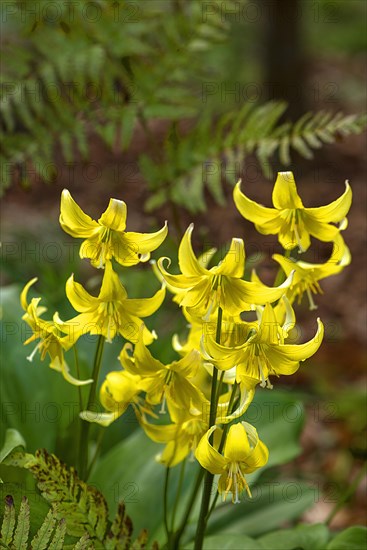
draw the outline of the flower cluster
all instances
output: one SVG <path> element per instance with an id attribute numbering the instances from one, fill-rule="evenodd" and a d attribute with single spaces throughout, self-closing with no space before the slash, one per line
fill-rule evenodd
<path id="1" fill-rule="evenodd" d="M 80 257 L 90 259 L 92 266 L 104 270 L 99 296 L 91 295 L 72 275 L 66 283 L 66 296 L 77 313 L 72 319 L 62 320 L 56 312 L 51 320 L 43 320 L 45 309 L 39 305 L 40 297 L 27 302 L 27 294 L 35 279 L 27 284 L 21 295 L 21 302 L 25 311 L 24 320 L 32 327 L 33 335 L 26 343 L 37 339 L 42 358 L 49 354 L 51 368 L 58 370 L 71 384 L 97 384 L 97 380 L 79 380 L 72 375 L 64 355 L 84 333 L 97 334 L 109 342 L 120 335 L 125 340 L 119 356 L 120 367 L 108 373 L 100 388 L 100 399 L 105 411 L 99 415 L 87 409 L 81 412 L 81 419 L 107 426 L 124 414 L 129 405 L 133 407 L 142 428 L 150 439 L 165 445 L 157 459 L 169 468 L 189 457 L 197 460 L 210 475 L 219 475 L 218 491 L 225 497 L 230 492 L 234 503 L 244 489 L 252 496 L 245 476 L 266 464 L 269 452 L 254 427 L 243 418 L 258 388 L 272 388 L 275 377 L 294 374 L 302 362 L 316 353 L 323 339 L 324 327 L 319 318 L 313 338 L 304 343 L 295 343 L 289 339 L 296 322 L 294 306 L 306 293 L 312 310 L 316 308 L 312 295 L 321 291 L 319 280 L 341 271 L 350 261 L 350 254 L 341 235 L 351 202 L 351 190 L 347 182 L 344 194 L 330 205 L 317 208 L 304 208 L 291 171 L 278 174 L 273 193 L 274 208 L 267 208 L 252 201 L 242 193 L 239 182 L 234 191 L 234 200 L 238 210 L 264 234 L 277 234 L 285 253 L 272 256 L 280 266 L 274 286 L 265 285 L 255 272 L 245 281 L 245 246 L 242 238 L 233 238 L 225 255 L 216 265 L 211 265 L 217 251 L 213 249 L 200 256 L 195 255 L 192 245 L 193 224 L 188 227 L 178 249 L 179 274 L 171 272 L 171 259 L 164 257 L 153 263 L 153 271 L 163 285 L 152 298 L 130 299 L 114 267 L 114 261 L 126 268 L 148 259 L 151 252 L 160 246 L 167 234 L 167 226 L 152 235 L 125 232 L 127 207 L 124 202 L 112 198 L 106 210 L 96 222 L 85 214 L 66 191 L 62 193 L 60 222 L 63 229 L 74 237 L 83 239 L 80 250 Z M 162 304 L 167 288 L 189 324 L 189 331 L 184 341 L 177 333 L 171 341 L 178 358 L 165 364 L 150 351 L 149 346 L 157 336 L 141 320 L 154 313 Z M 298 259 L 298 255 L 310 247 L 311 237 L 334 243 L 330 259 L 325 264 L 312 264 Z M 255 321 L 244 321 L 243 312 L 254 311 Z"/>

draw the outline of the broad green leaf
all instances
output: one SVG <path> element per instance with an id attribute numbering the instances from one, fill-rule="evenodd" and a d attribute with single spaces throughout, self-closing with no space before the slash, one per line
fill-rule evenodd
<path id="1" fill-rule="evenodd" d="M 245 496 L 240 504 L 234 505 L 229 502 L 217 507 L 209 521 L 208 534 L 221 533 L 232 534 L 245 533 L 249 536 L 254 536 L 262 534 L 277 528 L 285 522 L 296 518 L 314 503 L 314 491 L 306 483 L 294 480 L 284 481 L 274 480 L 251 487 L 253 498 L 249 499 Z"/>
<path id="2" fill-rule="evenodd" d="M 334 537 L 328 545 L 326 550 L 366 550 L 367 546 L 367 528 L 362 526 L 353 526 L 343 531 Z"/>
<path id="3" fill-rule="evenodd" d="M 298 547 L 304 550 L 325 550 L 329 537 L 329 529 L 323 524 L 315 524 L 313 525 L 300 525 L 293 529 L 280 530 L 272 532 L 257 539 L 257 542 L 262 550 L 293 550 Z"/>
<path id="4" fill-rule="evenodd" d="M 0 463 L 9 455 L 12 450 L 19 446 L 26 447 L 26 444 L 23 437 L 17 430 L 13 429 L 9 429 L 6 431 L 4 444 L 0 452 Z"/>
<path id="5" fill-rule="evenodd" d="M 237 535 L 232 534 L 228 535 L 218 535 L 204 538 L 203 550 L 262 550 L 262 546 L 258 545 L 257 541 L 254 539 L 244 535 Z M 184 546 L 184 550 L 192 550 L 194 547 L 194 543 Z"/>

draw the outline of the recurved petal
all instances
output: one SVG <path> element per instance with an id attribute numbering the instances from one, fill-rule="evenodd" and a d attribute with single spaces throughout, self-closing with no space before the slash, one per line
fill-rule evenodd
<path id="1" fill-rule="evenodd" d="M 134 353 L 135 365 L 138 373 L 144 376 L 151 376 L 160 371 L 165 371 L 166 369 L 165 365 L 154 357 L 150 352 L 144 343 L 143 338 L 143 332 L 144 325 L 142 324 L 140 328 L 140 335 L 135 347 Z"/>
<path id="2" fill-rule="evenodd" d="M 133 299 L 125 299 L 123 307 L 128 312 L 133 315 L 140 317 L 146 317 L 151 315 L 159 309 L 163 302 L 165 297 L 166 290 L 164 284 L 153 296 L 149 298 Z"/>
<path id="3" fill-rule="evenodd" d="M 20 297 L 20 301 L 22 308 L 26 311 L 28 306 L 27 297 L 29 288 L 39 279 L 35 277 L 36 278 L 31 279 L 25 286 L 21 293 Z"/>
<path id="4" fill-rule="evenodd" d="M 275 313 L 271 305 L 267 303 L 264 308 L 261 318 L 260 327 L 260 334 L 261 342 L 266 343 L 277 345 L 279 342 L 278 336 L 279 330 L 279 325 L 276 318 Z"/>
<path id="5" fill-rule="evenodd" d="M 269 451 L 266 445 L 259 439 L 256 445 L 251 453 L 247 458 L 244 465 L 243 469 L 244 473 L 251 473 L 257 469 L 264 466 L 268 461 Z"/>
<path id="6" fill-rule="evenodd" d="M 160 246 L 167 236 L 168 230 L 167 221 L 161 229 L 156 232 L 150 233 L 125 232 L 122 238 L 124 242 L 127 246 L 129 250 L 134 251 L 139 257 L 141 261 L 147 261 L 149 258 L 149 252 L 156 250 Z M 141 256 L 145 256 L 142 260 Z"/>
<path id="7" fill-rule="evenodd" d="M 246 281 L 239 279 L 226 280 L 222 281 L 225 306 L 227 313 L 234 315 L 242 311 L 250 310 L 249 304 L 262 305 L 266 303 L 271 303 L 281 298 L 286 291 L 291 285 L 293 277 L 293 272 L 279 287 L 269 287 L 261 283 Z"/>
<path id="8" fill-rule="evenodd" d="M 191 237 L 194 226 L 194 224 L 190 224 L 185 233 L 181 241 L 178 252 L 178 256 L 179 266 L 181 270 L 182 274 L 188 277 L 199 277 L 208 274 L 208 270 L 202 265 L 196 257 L 193 251 L 191 241 Z"/>
<path id="9" fill-rule="evenodd" d="M 304 212 L 303 218 L 306 229 L 312 236 L 322 241 L 329 242 L 335 240 L 339 232 L 339 228 L 330 224 L 319 221 L 316 217 L 311 216 L 308 212 Z"/>
<path id="10" fill-rule="evenodd" d="M 172 440 L 176 437 L 180 427 L 176 424 L 162 425 L 156 425 L 149 423 L 145 421 L 141 421 L 140 424 L 148 437 L 154 441 L 158 443 L 167 443 Z"/>
<path id="11" fill-rule="evenodd" d="M 82 285 L 74 281 L 74 275 L 71 275 L 68 279 L 66 283 L 66 294 L 68 299 L 75 310 L 81 313 L 86 312 L 93 308 L 97 307 L 99 302 L 97 298 L 91 295 L 86 291 Z"/>
<path id="12" fill-rule="evenodd" d="M 229 249 L 226 255 L 220 264 L 213 270 L 217 275 L 221 274 L 230 277 L 240 278 L 243 276 L 245 268 L 245 254 L 244 243 L 242 239 L 237 238 L 233 238 Z"/>
<path id="13" fill-rule="evenodd" d="M 80 412 L 79 416 L 82 419 L 89 422 L 96 423 L 104 427 L 106 427 L 119 418 L 125 411 L 128 405 L 127 403 L 125 410 L 120 407 L 117 411 L 111 412 L 93 412 L 88 410 Z"/>
<path id="14" fill-rule="evenodd" d="M 324 328 L 323 324 L 319 318 L 317 320 L 318 324 L 318 328 L 314 338 L 305 343 L 301 344 L 287 344 L 271 348 L 271 352 L 277 353 L 280 363 L 283 359 L 287 359 L 291 361 L 302 361 L 312 356 L 319 348 L 322 342 L 324 334 Z"/>
<path id="15" fill-rule="evenodd" d="M 73 199 L 69 191 L 64 188 L 61 198 L 61 209 L 59 221 L 63 230 L 72 236 L 78 238 L 86 238 L 90 237 L 100 230 L 99 224 L 89 216 L 85 214 Z"/>
<path id="16" fill-rule="evenodd" d="M 298 194 L 294 177 L 292 172 L 288 171 L 284 172 L 279 172 L 273 189 L 272 198 L 273 203 L 276 209 L 280 210 L 289 209 L 303 209 L 303 204 L 301 199 Z"/>
<path id="17" fill-rule="evenodd" d="M 170 264 L 170 259 L 166 257 L 163 257 L 158 260 L 157 265 L 161 274 L 168 285 L 170 290 L 186 290 L 191 288 L 197 284 L 201 279 L 201 277 L 191 277 L 179 274 L 177 275 L 173 275 L 167 272 L 166 268 L 164 266 L 164 261 L 167 260 L 168 262 L 168 267 Z"/>
<path id="18" fill-rule="evenodd" d="M 104 226 L 115 231 L 121 232 L 125 230 L 126 226 L 126 222 L 127 208 L 125 202 L 115 199 L 110 199 L 108 207 L 98 220 L 99 224 Z"/>
<path id="19" fill-rule="evenodd" d="M 265 207 L 253 201 L 243 194 L 240 189 L 241 179 L 235 187 L 233 195 L 234 201 L 237 208 L 243 217 L 256 224 L 261 227 L 268 222 L 272 222 L 279 219 L 279 214 L 277 210 L 272 208 Z"/>
<path id="20" fill-rule="evenodd" d="M 181 359 L 177 361 L 172 362 L 169 368 L 173 371 L 178 373 L 187 378 L 193 377 L 197 372 L 198 368 L 201 363 L 201 357 L 199 351 L 193 349 L 188 353 Z"/>
<path id="21" fill-rule="evenodd" d="M 217 427 L 214 426 L 208 430 L 201 439 L 197 447 L 195 452 L 195 456 L 200 464 L 204 468 L 213 474 L 222 474 L 224 469 L 226 469 L 228 461 L 209 443 L 209 439 L 211 435 Z"/>
<path id="22" fill-rule="evenodd" d="M 341 221 L 347 214 L 350 208 L 352 200 L 352 191 L 348 181 L 344 182 L 346 187 L 344 192 L 339 198 L 327 205 L 319 207 L 313 208 L 306 208 L 305 210 L 307 214 L 308 214 L 319 222 L 328 223 L 332 222 L 336 223 Z"/>

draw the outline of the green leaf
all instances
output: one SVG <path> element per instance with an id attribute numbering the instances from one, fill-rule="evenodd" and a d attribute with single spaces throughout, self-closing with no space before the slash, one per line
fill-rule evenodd
<path id="1" fill-rule="evenodd" d="M 290 529 L 275 531 L 259 538 L 257 542 L 262 550 L 293 550 L 296 548 L 302 548 L 302 550 L 325 550 L 329 537 L 329 529 L 323 524 L 315 524 L 311 525 L 300 525 L 293 529 Z"/>
<path id="2" fill-rule="evenodd" d="M 258 545 L 256 540 L 245 535 L 239 535 L 230 534 L 226 535 L 218 535 L 204 538 L 203 550 L 262 550 L 262 546 Z M 195 547 L 193 543 L 192 544 L 184 546 L 184 550 L 191 550 Z"/>
<path id="3" fill-rule="evenodd" d="M 0 463 L 4 461 L 4 460 L 15 448 L 20 446 L 25 448 L 26 444 L 23 437 L 17 430 L 10 428 L 6 430 L 5 439 L 4 445 L 0 451 Z"/>
<path id="4" fill-rule="evenodd" d="M 54 509 L 50 508 L 41 526 L 31 542 L 32 550 L 46 550 L 47 546 L 52 534 L 57 520 L 55 514 Z"/>
<path id="5" fill-rule="evenodd" d="M 230 502 L 219 506 L 215 509 L 209 523 L 208 534 L 213 534 L 218 532 L 222 534 L 245 533 L 250 536 L 256 536 L 272 530 L 285 522 L 296 518 L 314 503 L 314 491 L 308 484 L 297 480 L 273 481 L 260 484 L 251 487 L 253 499 L 248 499 L 244 495 L 242 502 L 235 506 Z"/>
<path id="6" fill-rule="evenodd" d="M 13 535 L 15 526 L 15 510 L 13 497 L 8 494 L 5 498 L 5 508 L 2 526 L 1 529 L 1 539 L 5 544 L 9 545 L 13 539 Z"/>
<path id="7" fill-rule="evenodd" d="M 23 497 L 21 503 L 18 515 L 17 527 L 16 527 L 13 544 L 14 544 L 15 548 L 25 548 L 27 544 L 29 534 L 30 522 L 30 510 L 27 497 Z"/>
<path id="8" fill-rule="evenodd" d="M 326 550 L 366 550 L 367 544 L 367 528 L 360 526 L 353 526 L 343 531 L 334 537 L 328 545 Z"/>

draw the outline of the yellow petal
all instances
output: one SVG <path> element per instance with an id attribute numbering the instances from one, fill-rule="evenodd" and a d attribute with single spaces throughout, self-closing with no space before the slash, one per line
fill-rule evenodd
<path id="1" fill-rule="evenodd" d="M 71 275 L 68 279 L 66 283 L 66 294 L 69 301 L 76 311 L 81 312 L 86 312 L 93 308 L 98 306 L 98 298 L 92 296 L 86 291 L 82 285 L 74 281 L 74 275 Z"/>
<path id="2" fill-rule="evenodd" d="M 166 291 L 164 285 L 153 296 L 149 298 L 133 299 L 128 299 L 124 300 L 124 309 L 131 314 L 140 317 L 146 317 L 151 315 L 159 309 L 162 304 L 164 300 Z"/>
<path id="3" fill-rule="evenodd" d="M 303 216 L 305 227 L 309 234 L 318 239 L 325 242 L 329 242 L 335 240 L 339 232 L 339 228 L 330 224 L 321 222 L 315 217 L 313 217 L 305 211 Z"/>
<path id="4" fill-rule="evenodd" d="M 287 344 L 270 348 L 269 352 L 273 357 L 277 356 L 280 364 L 283 359 L 287 359 L 291 361 L 302 361 L 312 356 L 320 348 L 324 334 L 324 326 L 320 319 L 317 319 L 318 327 L 315 337 L 303 344 Z"/>
<path id="5" fill-rule="evenodd" d="M 224 469 L 226 469 L 228 461 L 209 443 L 209 438 L 216 428 L 216 426 L 212 426 L 201 439 L 199 443 L 195 452 L 195 456 L 200 464 L 204 468 L 213 474 L 222 474 Z"/>
<path id="6" fill-rule="evenodd" d="M 148 261 L 150 257 L 150 253 L 158 248 L 166 238 L 168 232 L 167 221 L 165 224 L 158 232 L 148 233 L 126 232 L 120 236 L 121 242 L 121 246 L 115 246 L 114 251 L 115 260 L 122 265 L 130 266 L 142 261 Z"/>
<path id="7" fill-rule="evenodd" d="M 293 174 L 293 173 L 289 171 L 287 172 L 279 172 L 273 189 L 272 200 L 274 205 L 276 209 L 280 210 L 289 209 L 303 209 L 303 205 L 301 200 L 298 194 Z"/>
<path id="8" fill-rule="evenodd" d="M 108 413 L 104 412 L 83 411 L 79 413 L 80 418 L 86 421 L 98 424 L 104 427 L 108 427 L 111 423 L 118 419 L 125 411 L 119 408 L 119 410 L 112 412 Z M 127 403 L 126 409 L 128 405 Z"/>
<path id="9" fill-rule="evenodd" d="M 122 232 L 126 229 L 126 223 L 127 207 L 124 201 L 114 199 L 110 199 L 108 207 L 98 220 L 99 224 L 103 225 L 103 226 L 115 231 Z"/>
<path id="10" fill-rule="evenodd" d="M 313 208 L 305 208 L 306 213 L 315 219 L 320 222 L 327 223 L 333 222 L 336 223 L 342 221 L 346 216 L 350 208 L 352 200 L 352 191 L 348 181 L 345 182 L 346 187 L 345 192 L 336 200 L 329 204 L 325 206 Z"/>
<path id="11" fill-rule="evenodd" d="M 20 301 L 22 308 L 26 311 L 28 306 L 27 297 L 28 291 L 31 286 L 39 279 L 37 278 L 33 278 L 27 283 L 21 293 L 20 297 Z"/>
<path id="12" fill-rule="evenodd" d="M 104 273 L 101 287 L 99 295 L 97 300 L 104 302 L 121 302 L 127 298 L 127 293 L 119 278 L 118 274 L 112 269 L 112 264 L 109 260 L 105 265 L 105 269 Z"/>
<path id="13" fill-rule="evenodd" d="M 177 361 L 172 362 L 169 366 L 170 370 L 176 372 L 185 377 L 189 378 L 195 376 L 199 367 L 201 363 L 201 357 L 199 351 L 193 349 L 188 353 L 181 359 Z"/>
<path id="14" fill-rule="evenodd" d="M 59 221 L 63 230 L 72 236 L 78 238 L 87 238 L 93 235 L 100 230 L 100 225 L 89 216 L 86 215 L 73 199 L 69 191 L 64 188 L 61 198 L 61 211 Z"/>
<path id="15" fill-rule="evenodd" d="M 260 334 L 261 342 L 264 342 L 277 345 L 279 342 L 278 336 L 279 326 L 276 318 L 275 313 L 271 305 L 267 303 L 263 311 L 260 324 Z"/>
<path id="16" fill-rule="evenodd" d="M 166 271 L 166 269 L 164 266 L 164 261 L 167 260 L 169 266 L 171 262 L 169 258 L 163 257 L 158 260 L 157 265 L 161 274 L 168 285 L 170 290 L 176 289 L 176 291 L 182 289 L 189 289 L 196 285 L 202 279 L 199 277 L 191 277 L 183 275 L 173 275 Z"/>
<path id="17" fill-rule="evenodd" d="M 228 462 L 240 462 L 244 461 L 248 457 L 251 452 L 250 446 L 245 427 L 240 423 L 230 426 L 225 445 L 224 452 L 225 457 Z"/>
<path id="18" fill-rule="evenodd" d="M 141 425 L 144 431 L 149 438 L 158 443 L 167 443 L 173 439 L 174 439 L 180 427 L 176 424 L 162 425 L 155 425 L 141 420 Z"/>
<path id="19" fill-rule="evenodd" d="M 220 274 L 230 277 L 240 278 L 244 275 L 245 265 L 245 254 L 244 243 L 242 239 L 237 238 L 233 238 L 229 249 L 225 257 L 216 268 L 213 268 L 212 272 L 219 275 Z"/>
<path id="20" fill-rule="evenodd" d="M 239 181 L 235 187 L 233 197 L 237 208 L 243 217 L 256 224 L 260 227 L 267 222 L 271 224 L 269 227 L 269 233 L 272 232 L 276 233 L 279 229 L 280 221 L 279 213 L 276 209 L 265 207 L 251 200 L 242 193 L 240 189 L 240 185 L 241 181 Z"/>
<path id="21" fill-rule="evenodd" d="M 183 275 L 187 277 L 199 277 L 204 275 L 208 275 L 208 272 L 198 260 L 195 255 L 192 248 L 191 239 L 191 235 L 195 224 L 190 224 L 185 233 L 182 239 L 179 247 L 178 256 L 179 266 Z"/>

